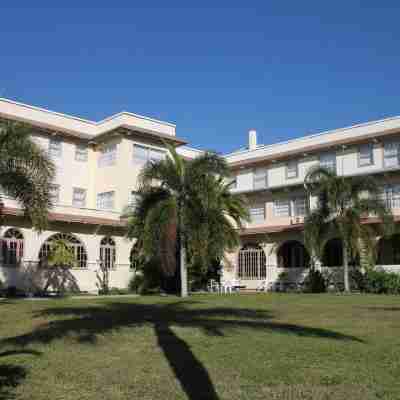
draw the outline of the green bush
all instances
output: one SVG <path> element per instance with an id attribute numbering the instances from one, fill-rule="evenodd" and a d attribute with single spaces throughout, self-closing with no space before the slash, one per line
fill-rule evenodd
<path id="1" fill-rule="evenodd" d="M 308 293 L 322 293 L 326 291 L 327 287 L 326 281 L 325 280 L 321 272 L 317 270 L 313 269 L 311 269 L 306 277 L 303 282 L 303 290 Z"/>
<path id="2" fill-rule="evenodd" d="M 162 274 L 159 262 L 155 259 L 144 264 L 140 271 L 134 275 L 128 285 L 130 290 L 136 292 L 140 294 L 144 294 L 152 292 L 159 292 L 161 287 L 162 278 Z"/>
<path id="3" fill-rule="evenodd" d="M 368 293 L 385 294 L 400 294 L 400 275 L 392 272 L 387 272 L 383 270 L 369 270 L 364 274 L 365 282 L 365 286 L 364 291 Z"/>

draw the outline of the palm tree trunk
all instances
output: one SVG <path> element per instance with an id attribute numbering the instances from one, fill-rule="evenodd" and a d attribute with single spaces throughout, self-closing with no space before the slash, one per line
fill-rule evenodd
<path id="1" fill-rule="evenodd" d="M 343 258 L 344 278 L 344 286 L 345 292 L 349 293 L 350 291 L 349 278 L 349 274 L 348 255 L 348 249 L 347 244 L 343 239 Z"/>
<path id="2" fill-rule="evenodd" d="M 187 277 L 186 256 L 186 249 L 183 243 L 181 243 L 180 250 L 180 266 L 181 286 L 181 297 L 184 297 L 183 298 L 188 296 L 188 286 Z"/>

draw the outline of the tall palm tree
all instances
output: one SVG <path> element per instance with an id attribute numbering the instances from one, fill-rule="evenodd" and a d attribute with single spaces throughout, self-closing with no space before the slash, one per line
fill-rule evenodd
<path id="1" fill-rule="evenodd" d="M 128 237 L 139 239 L 138 246 L 147 258 L 159 257 L 164 273 L 172 276 L 178 263 L 180 275 L 182 297 L 188 296 L 187 275 L 187 257 L 200 259 L 204 262 L 223 256 L 224 250 L 238 244 L 238 232 L 231 223 L 241 226 L 241 219 L 247 219 L 247 211 L 241 197 L 233 198 L 224 182 L 229 176 L 229 171 L 225 160 L 213 153 L 207 153 L 193 160 L 187 160 L 178 155 L 173 147 L 168 146 L 171 156 L 161 161 L 148 163 L 144 168 L 140 176 L 139 201 L 128 220 Z"/>
<path id="2" fill-rule="evenodd" d="M 321 259 L 324 246 L 329 238 L 333 235 L 338 235 L 342 241 L 343 251 L 344 283 L 346 293 L 350 291 L 349 278 L 349 259 L 359 254 L 363 263 L 367 257 L 374 260 L 375 256 L 377 234 L 386 235 L 391 233 L 393 229 L 393 218 L 392 214 L 380 197 L 380 188 L 376 180 L 369 176 L 361 176 L 349 177 L 339 176 L 331 170 L 320 166 L 309 171 L 305 179 L 305 186 L 309 195 L 317 197 L 317 204 L 305 219 L 305 227 L 304 231 L 306 245 L 312 252 L 314 257 Z M 365 219 L 372 215 L 378 217 L 381 223 L 372 225 L 365 223 Z"/>
<path id="3" fill-rule="evenodd" d="M 3 193 L 12 197 L 19 201 L 24 209 L 25 214 L 31 221 L 34 228 L 41 230 L 46 226 L 48 209 L 51 205 L 50 187 L 55 174 L 55 168 L 45 151 L 40 148 L 31 138 L 31 129 L 26 124 L 11 122 L 2 122 L 0 125 L 0 188 Z"/>

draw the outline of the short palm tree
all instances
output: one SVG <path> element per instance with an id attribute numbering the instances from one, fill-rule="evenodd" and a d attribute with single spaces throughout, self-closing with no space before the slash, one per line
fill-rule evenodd
<path id="1" fill-rule="evenodd" d="M 347 177 L 339 176 L 333 171 L 320 166 L 309 171 L 305 179 L 305 184 L 308 194 L 317 198 L 317 204 L 306 217 L 304 230 L 306 246 L 310 249 L 314 257 L 321 259 L 324 246 L 329 238 L 337 234 L 342 241 L 343 251 L 344 281 L 345 291 L 350 291 L 349 278 L 349 259 L 358 254 L 364 263 L 375 258 L 377 234 L 386 235 L 391 233 L 393 229 L 393 216 L 380 197 L 380 188 L 376 180 L 370 176 L 363 176 Z M 380 224 L 366 224 L 366 217 L 375 216 L 379 218 Z"/>
<path id="2" fill-rule="evenodd" d="M 51 198 L 50 193 L 51 183 L 54 177 L 55 168 L 45 151 L 40 148 L 31 138 L 31 131 L 28 125 L 12 122 L 2 122 L 0 125 L 0 187 L 3 193 L 12 197 L 19 201 L 23 207 L 26 215 L 31 221 L 34 228 L 41 230 L 46 226 L 48 209 L 51 205 Z"/>
<path id="3" fill-rule="evenodd" d="M 179 267 L 182 298 L 188 295 L 187 280 L 187 254 L 192 259 L 200 259 L 204 262 L 223 256 L 224 250 L 238 244 L 238 233 L 232 223 L 241 224 L 241 219 L 247 219 L 247 210 L 241 198 L 233 198 L 223 180 L 228 178 L 229 171 L 225 160 L 213 153 L 207 153 L 193 160 L 187 160 L 177 154 L 174 148 L 169 146 L 170 157 L 160 161 L 148 163 L 142 171 L 140 178 L 139 201 L 128 220 L 128 238 L 138 238 L 138 246 L 147 258 L 158 258 L 161 262 L 164 273 L 171 275 L 175 272 L 177 263 Z"/>

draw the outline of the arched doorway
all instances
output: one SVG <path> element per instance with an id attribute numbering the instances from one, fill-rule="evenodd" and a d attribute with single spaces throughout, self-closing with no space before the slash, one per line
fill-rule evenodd
<path id="1" fill-rule="evenodd" d="M 338 238 L 333 238 L 328 240 L 324 247 L 322 262 L 323 266 L 332 267 L 339 267 L 343 266 L 343 249 L 342 240 Z"/>
<path id="2" fill-rule="evenodd" d="M 396 234 L 388 238 L 383 238 L 379 240 L 378 245 L 378 254 L 377 265 L 400 265 L 400 234 Z"/>
<path id="3" fill-rule="evenodd" d="M 2 250 L 3 264 L 7 266 L 17 266 L 23 258 L 24 244 L 24 239 L 22 233 L 18 230 L 13 228 L 9 228 L 5 233 L 2 240 Z"/>
<path id="4" fill-rule="evenodd" d="M 245 280 L 259 280 L 266 279 L 266 258 L 264 250 L 260 246 L 256 244 L 250 244 L 244 246 L 239 250 L 238 261 L 238 278 Z"/>
<path id="5" fill-rule="evenodd" d="M 310 258 L 308 253 L 306 249 L 302 243 L 293 239 L 282 244 L 279 249 L 277 254 L 278 260 L 278 268 L 308 268 L 310 263 Z"/>
<path id="6" fill-rule="evenodd" d="M 69 246 L 72 250 L 74 254 L 76 262 L 76 267 L 84 269 L 87 268 L 87 253 L 85 248 L 83 244 L 79 239 L 74 236 L 70 234 L 64 233 L 58 233 L 49 237 L 43 244 L 39 252 L 39 264 L 42 266 L 46 266 L 47 259 L 51 251 L 51 247 L 53 242 L 60 240 L 65 241 Z"/>
<path id="7" fill-rule="evenodd" d="M 110 269 L 114 269 L 115 267 L 116 255 L 116 246 L 114 240 L 110 237 L 105 237 L 101 240 L 100 245 L 100 260 L 102 263 L 104 268 L 109 270 Z"/>

